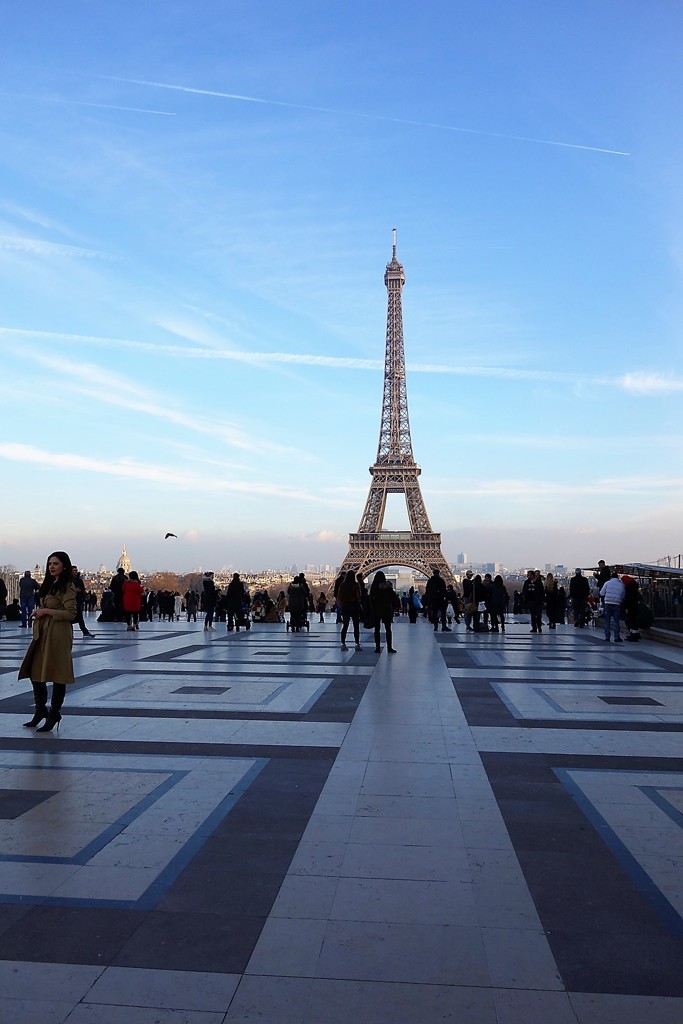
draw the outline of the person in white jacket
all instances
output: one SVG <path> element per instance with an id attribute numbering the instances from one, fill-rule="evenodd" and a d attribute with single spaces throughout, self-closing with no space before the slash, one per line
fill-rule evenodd
<path id="1" fill-rule="evenodd" d="M 614 642 L 621 642 L 620 631 L 620 609 L 625 597 L 625 586 L 618 576 L 616 571 L 612 571 L 612 577 L 600 588 L 600 595 L 604 601 L 605 641 L 610 641 L 610 626 L 613 624 Z"/>

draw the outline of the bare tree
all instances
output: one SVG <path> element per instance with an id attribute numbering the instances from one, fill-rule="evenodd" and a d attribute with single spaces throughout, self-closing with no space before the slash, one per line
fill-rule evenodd
<path id="1" fill-rule="evenodd" d="M 191 572 L 179 577 L 178 583 L 178 587 L 181 594 L 184 594 L 189 591 L 196 591 L 201 593 L 202 589 L 202 574 L 197 572 Z"/>
<path id="2" fill-rule="evenodd" d="M 180 591 L 180 585 L 178 575 L 169 571 L 161 571 L 151 574 L 145 581 L 145 585 L 152 591 Z"/>

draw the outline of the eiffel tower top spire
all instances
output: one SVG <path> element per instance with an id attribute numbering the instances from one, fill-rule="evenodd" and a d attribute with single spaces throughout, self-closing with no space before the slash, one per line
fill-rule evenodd
<path id="1" fill-rule="evenodd" d="M 388 295 L 383 398 L 378 448 L 376 465 L 405 465 L 414 463 L 408 412 L 403 332 L 401 292 L 405 282 L 404 268 L 397 259 L 396 228 L 393 232 L 392 258 L 386 267 L 384 281 Z"/>

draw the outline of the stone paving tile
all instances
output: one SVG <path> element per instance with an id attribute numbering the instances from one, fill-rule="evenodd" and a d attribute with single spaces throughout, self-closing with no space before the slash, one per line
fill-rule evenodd
<path id="1" fill-rule="evenodd" d="M 241 975 L 210 974 L 206 973 L 108 967 L 100 976 L 87 993 L 86 1003 L 119 1006 L 151 1007 L 183 1010 L 225 1012 L 236 990 Z"/>
<path id="2" fill-rule="evenodd" d="M 304 1024 L 348 1024 L 349 1019 L 358 1024 L 415 1024 L 419 1022 L 434 1024 L 498 1024 L 492 990 L 472 986 L 436 985 L 351 981 L 317 980 L 312 983 Z"/>

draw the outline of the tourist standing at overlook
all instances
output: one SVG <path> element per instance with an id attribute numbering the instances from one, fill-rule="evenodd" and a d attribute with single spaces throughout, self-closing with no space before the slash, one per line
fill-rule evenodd
<path id="1" fill-rule="evenodd" d="M 350 621 L 353 622 L 355 649 L 361 651 L 360 637 L 361 591 L 354 570 L 349 570 L 339 588 L 337 598 L 342 618 L 341 641 L 341 651 L 347 651 L 346 639 Z"/>
<path id="2" fill-rule="evenodd" d="M 374 617 L 374 627 L 375 649 L 376 653 L 381 653 L 380 638 L 381 625 L 384 625 L 387 649 L 388 654 L 398 653 L 392 645 L 392 626 L 394 614 L 400 606 L 400 601 L 391 584 L 386 578 L 384 572 L 380 570 L 376 573 L 369 591 L 369 597 L 372 613 Z"/>
<path id="3" fill-rule="evenodd" d="M 558 586 L 558 605 L 557 616 L 558 614 L 557 622 L 565 625 L 567 608 L 567 594 L 564 586 Z"/>
<path id="4" fill-rule="evenodd" d="M 31 618 L 36 602 L 36 598 L 39 591 L 39 585 L 36 580 L 32 577 L 30 570 L 26 570 L 19 584 L 19 595 L 21 614 L 21 628 L 27 628 L 29 619 Z"/>
<path id="5" fill-rule="evenodd" d="M 214 630 L 213 621 L 216 605 L 217 596 L 215 584 L 213 578 L 213 572 L 205 571 L 202 583 L 203 593 L 203 604 L 205 615 L 204 630 Z"/>
<path id="6" fill-rule="evenodd" d="M 34 694 L 35 712 L 31 720 L 23 724 L 27 728 L 36 728 L 40 732 L 50 732 L 61 720 L 61 710 L 65 697 L 67 684 L 74 683 L 72 648 L 73 639 L 72 626 L 77 614 L 76 592 L 72 579 L 72 565 L 68 554 L 57 550 L 48 556 L 44 578 L 39 590 L 39 606 L 35 611 L 33 619 L 33 636 L 18 672 L 18 679 L 30 678 Z M 51 703 L 48 710 L 48 682 L 52 683 Z"/>
<path id="7" fill-rule="evenodd" d="M 489 605 L 491 617 L 491 632 L 505 632 L 505 616 L 509 603 L 509 596 L 501 575 L 496 575 L 492 583 L 489 594 Z"/>
<path id="8" fill-rule="evenodd" d="M 417 622 L 418 613 L 422 607 L 420 596 L 413 586 L 410 586 L 408 594 L 408 599 L 407 608 L 409 623 L 414 624 Z"/>
<path id="9" fill-rule="evenodd" d="M 598 562 L 598 568 L 595 576 L 598 590 L 600 591 L 604 585 L 608 582 L 612 575 L 611 569 L 606 564 L 604 560 L 600 559 Z"/>
<path id="10" fill-rule="evenodd" d="M 480 632 L 488 631 L 488 627 L 482 620 L 482 615 L 486 613 L 486 602 L 488 595 L 488 591 L 484 584 L 480 574 L 475 574 L 472 588 L 474 612 L 473 610 L 473 631 Z"/>
<path id="11" fill-rule="evenodd" d="M 368 590 L 365 581 L 361 572 L 356 572 L 356 578 L 360 591 L 360 610 L 361 621 L 365 622 L 366 616 L 369 620 L 371 614 L 369 596 Z"/>
<path id="12" fill-rule="evenodd" d="M 244 620 L 245 598 L 245 590 L 244 585 L 238 573 L 234 573 L 232 578 L 226 590 L 225 601 L 225 609 L 227 616 L 227 631 L 240 630 L 240 625 Z"/>
<path id="13" fill-rule="evenodd" d="M 287 607 L 290 615 L 288 628 L 295 632 L 299 632 L 306 627 L 309 604 L 307 591 L 300 574 L 293 577 L 287 591 Z"/>
<path id="14" fill-rule="evenodd" d="M 600 594 L 602 588 L 610 579 L 612 575 L 612 572 L 603 559 L 598 560 L 598 566 L 596 571 L 593 576 L 598 594 Z M 604 608 L 604 603 L 601 598 L 601 604 Z"/>
<path id="15" fill-rule="evenodd" d="M 474 606 L 474 583 L 472 570 L 467 570 L 464 578 L 462 582 L 463 594 L 464 618 L 467 631 L 473 631 L 472 621 L 475 609 Z"/>
<path id="16" fill-rule="evenodd" d="M 341 572 L 335 581 L 333 591 L 334 601 L 334 605 L 336 613 L 336 624 L 341 623 L 342 621 L 341 609 L 338 600 L 338 593 L 340 588 L 346 577 L 346 573 Z"/>
<path id="17" fill-rule="evenodd" d="M 483 613 L 483 619 L 484 631 L 489 631 L 490 627 L 489 624 L 491 609 L 491 599 L 493 584 L 493 579 L 491 573 L 487 572 L 484 576 L 482 583 L 484 591 L 484 599 L 485 609 Z"/>
<path id="18" fill-rule="evenodd" d="M 433 623 L 434 631 L 437 631 L 439 626 L 439 619 L 441 619 L 442 631 L 451 631 L 446 622 L 446 611 L 447 603 L 446 584 L 441 576 L 438 568 L 435 568 L 432 575 L 427 582 L 425 589 L 425 593 L 426 603 L 428 607 L 430 619 Z"/>
<path id="19" fill-rule="evenodd" d="M 458 596 L 452 584 L 449 584 L 446 591 L 447 609 L 449 604 L 451 605 L 454 620 L 456 624 L 460 624 L 460 604 Z"/>
<path id="20" fill-rule="evenodd" d="M 575 568 L 575 574 L 570 581 L 569 586 L 569 594 L 572 604 L 574 624 L 574 628 L 584 628 L 585 624 L 586 608 L 588 598 L 590 594 L 590 586 L 588 580 L 583 576 L 581 568 Z"/>
<path id="21" fill-rule="evenodd" d="M 187 616 L 187 622 L 193 621 L 196 623 L 197 619 L 198 597 L 197 591 L 188 590 L 185 595 L 185 605 Z"/>
<path id="22" fill-rule="evenodd" d="M 122 602 L 127 624 L 127 631 L 135 631 L 139 630 L 139 621 L 144 591 L 136 571 L 131 570 L 128 579 L 123 583 L 122 590 Z"/>
<path id="23" fill-rule="evenodd" d="M 640 632 L 639 613 L 641 600 L 640 593 L 640 587 L 638 581 L 627 575 L 623 575 L 622 580 L 625 587 L 624 607 L 625 615 L 625 621 L 628 631 L 627 642 L 638 642 L 640 639 Z"/>
<path id="24" fill-rule="evenodd" d="M 548 625 L 550 629 L 555 629 L 556 625 L 560 618 L 560 598 L 559 589 L 556 581 L 552 573 L 548 573 L 546 579 L 545 588 L 546 613 L 548 620 Z"/>
<path id="25" fill-rule="evenodd" d="M 314 613 L 314 606 L 313 599 L 310 587 L 304 573 L 300 572 L 297 577 L 305 592 L 306 608 L 307 613 L 309 612 Z"/>
<path id="26" fill-rule="evenodd" d="M 610 642 L 610 629 L 612 628 L 615 643 L 622 642 L 620 635 L 620 607 L 625 598 L 626 590 L 624 583 L 619 578 L 615 569 L 610 578 L 601 588 L 600 595 L 604 602 L 605 641 Z"/>
<path id="27" fill-rule="evenodd" d="M 122 590 L 123 584 L 127 578 L 123 567 L 119 566 L 116 573 L 112 578 L 109 585 L 113 595 L 116 621 L 124 621 L 124 612 L 122 598 Z"/>
<path id="28" fill-rule="evenodd" d="M 526 579 L 522 588 L 522 596 L 530 615 L 531 621 L 531 633 L 538 633 L 542 632 L 542 615 L 544 596 L 544 587 L 540 576 L 540 572 L 532 570 L 528 570 Z"/>

